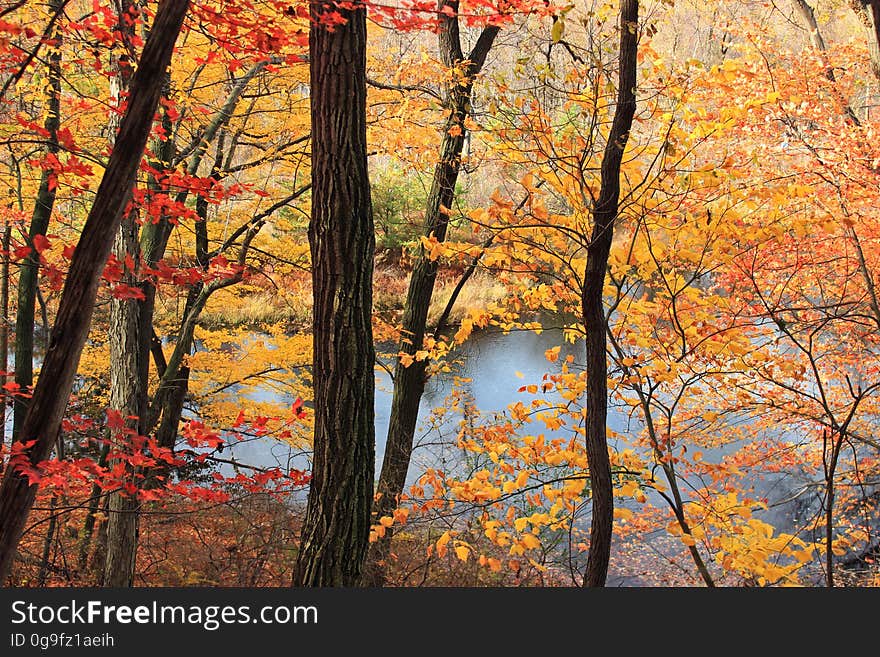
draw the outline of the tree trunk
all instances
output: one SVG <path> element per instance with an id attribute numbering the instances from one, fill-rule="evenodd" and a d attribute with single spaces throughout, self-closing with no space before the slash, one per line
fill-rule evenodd
<path id="1" fill-rule="evenodd" d="M 110 409 L 123 417 L 127 428 L 139 434 L 143 433 L 141 418 L 145 416 L 146 388 L 140 377 L 139 318 L 139 302 L 134 299 L 113 299 L 110 304 Z M 120 587 L 132 586 L 137 542 L 137 498 L 123 491 L 111 493 L 108 503 L 107 549 L 103 581 L 104 586 Z M 124 219 L 114 242 L 114 253 L 122 262 L 128 254 L 137 262 L 137 225 L 133 212 Z M 121 283 L 134 286 L 137 282 L 133 272 L 125 271 Z M 128 465 L 126 472 L 127 479 L 135 484 L 135 470 Z M 119 444 L 129 439 L 122 432 L 110 439 Z"/>
<path id="2" fill-rule="evenodd" d="M 88 504 L 86 517 L 83 523 L 83 527 L 79 534 L 77 562 L 77 569 L 83 573 L 89 565 L 89 557 L 97 514 L 102 505 L 103 496 L 101 487 L 96 482 L 91 489 Z M 104 443 L 99 454 L 98 463 L 100 468 L 106 467 L 109 451 L 109 441 Z"/>
<path id="3" fill-rule="evenodd" d="M 110 304 L 109 344 L 110 348 L 110 409 L 122 416 L 126 428 L 143 435 L 143 420 L 146 408 L 147 380 L 141 376 L 142 370 L 140 366 L 141 348 L 139 337 L 139 303 L 137 299 L 111 297 Z M 124 491 L 113 491 L 108 501 L 107 542 L 102 585 L 112 587 L 127 587 L 132 585 L 137 551 L 138 499 Z M 138 227 L 136 212 L 132 210 L 124 217 L 114 240 L 112 252 L 120 263 L 137 263 L 139 259 Z M 123 94 L 130 86 L 132 69 L 127 54 L 117 58 L 113 55 L 111 67 L 117 73 L 111 80 L 111 89 L 118 105 Z M 121 0 L 118 9 L 118 21 L 116 29 L 123 39 L 123 53 L 133 50 L 134 24 L 131 13 L 134 6 L 130 0 Z M 132 287 L 138 284 L 136 273 L 124 264 L 124 270 L 120 283 Z M 108 124 L 112 140 L 115 136 L 119 114 L 113 113 Z M 126 466 L 126 479 L 136 485 L 136 471 L 130 466 Z M 129 440 L 122 432 L 110 439 L 118 443 Z"/>
<path id="4" fill-rule="evenodd" d="M 35 323 L 35 307 L 39 282 L 39 267 L 40 257 L 34 248 L 34 238 L 46 235 L 56 197 L 57 173 L 52 167 L 45 167 L 42 172 L 28 235 L 28 244 L 32 251 L 20 262 L 15 337 L 15 381 L 21 393 L 27 392 L 33 384 L 34 333 Z M 61 69 L 61 30 L 56 30 L 54 37 L 55 42 L 48 57 L 47 112 L 44 126 L 47 132 L 47 153 L 56 157 L 59 151 L 57 134 L 60 127 Z M 14 399 L 13 431 L 12 440 L 18 440 L 29 404 L 28 398 L 18 394 Z M 61 10 L 59 0 L 53 0 L 50 8 L 54 13 Z"/>
<path id="5" fill-rule="evenodd" d="M 131 86 L 128 104 L 114 148 L 73 256 L 62 293 L 49 347 L 20 434 L 22 440 L 35 441 L 24 456 L 33 467 L 47 457 L 57 437 L 73 384 L 81 353 L 87 337 L 101 275 L 134 185 L 173 49 L 189 4 L 189 0 L 162 0 Z M 6 583 L 18 544 L 38 490 L 19 469 L 7 467 L 0 490 L 0 582 Z"/>
<path id="6" fill-rule="evenodd" d="M 582 306 L 586 340 L 587 397 L 586 420 L 586 448 L 590 474 L 592 501 L 592 514 L 589 553 L 584 581 L 586 586 L 599 587 L 605 584 L 610 557 L 613 522 L 613 490 L 606 434 L 607 403 L 606 318 L 604 310 L 603 292 L 615 221 L 619 211 L 620 173 L 622 159 L 635 111 L 636 61 L 638 38 L 638 0 L 620 0 L 620 39 L 618 93 L 617 103 L 601 166 L 601 187 L 593 214 L 593 229 L 587 257 L 582 294 Z"/>
<path id="7" fill-rule="evenodd" d="M 465 125 L 470 109 L 474 77 L 480 70 L 500 28 L 493 26 L 485 27 L 469 56 L 465 59 L 460 43 L 457 0 L 445 0 L 441 5 L 450 7 L 454 15 L 442 14 L 439 35 L 439 46 L 443 63 L 449 68 L 462 70 L 462 77 L 453 80 L 447 93 L 446 103 L 449 113 L 443 133 L 439 160 L 435 168 L 425 214 L 424 235 L 445 241 L 449 219 L 447 212 L 454 204 L 455 188 L 461 165 L 461 156 L 467 133 Z M 415 431 L 421 399 L 425 389 L 427 360 L 416 360 L 404 367 L 398 357 L 395 368 L 390 418 L 385 449 L 373 512 L 374 521 L 393 512 L 403 491 L 411 458 Z M 437 275 L 437 262 L 428 258 L 423 248 L 416 261 L 411 276 L 402 321 L 399 351 L 411 356 L 423 348 L 428 313 Z M 391 526 L 384 536 L 370 547 L 365 567 L 364 584 L 370 586 L 382 586 L 393 532 Z"/>
<path id="8" fill-rule="evenodd" d="M 794 8 L 806 24 L 809 34 L 811 44 L 819 51 L 823 52 L 827 49 L 812 7 L 806 0 L 792 0 Z"/>
<path id="9" fill-rule="evenodd" d="M 314 453 L 311 485 L 293 580 L 295 586 L 358 586 L 368 544 L 374 477 L 374 350 L 371 322 L 373 257 L 375 242 L 366 153 L 366 8 L 360 1 L 345 9 L 323 1 L 311 4 L 311 25 L 309 34 L 312 136 L 312 215 L 309 227 L 314 305 L 313 320 Z M 322 22 L 322 16 L 337 10 L 346 21 L 330 30 Z"/>

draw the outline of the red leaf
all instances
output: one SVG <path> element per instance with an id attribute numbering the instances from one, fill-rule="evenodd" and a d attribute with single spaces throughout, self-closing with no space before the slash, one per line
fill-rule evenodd
<path id="1" fill-rule="evenodd" d="M 50 246 L 50 243 L 46 236 L 42 234 L 36 234 L 32 240 L 35 251 L 40 254 Z"/>
<path id="2" fill-rule="evenodd" d="M 145 295 L 141 287 L 135 286 L 130 286 L 122 284 L 117 284 L 111 288 L 110 293 L 114 298 L 123 299 L 130 299 L 145 300 Z"/>
<path id="3" fill-rule="evenodd" d="M 298 396 L 291 408 L 292 413 L 299 419 L 302 419 L 306 417 L 306 413 L 303 409 L 303 400 Z"/>

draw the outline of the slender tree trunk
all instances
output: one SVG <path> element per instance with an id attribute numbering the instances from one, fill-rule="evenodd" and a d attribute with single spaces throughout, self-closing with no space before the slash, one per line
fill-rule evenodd
<path id="1" fill-rule="evenodd" d="M 83 523 L 83 527 L 79 535 L 79 539 L 77 561 L 77 569 L 81 572 L 85 571 L 88 565 L 97 512 L 101 506 L 102 496 L 102 488 L 96 483 L 91 488 L 86 517 Z M 109 451 L 109 442 L 105 442 L 100 451 L 98 460 L 98 464 L 101 468 L 106 467 Z"/>
<path id="2" fill-rule="evenodd" d="M 125 427 L 139 435 L 143 434 L 143 420 L 146 408 L 147 381 L 141 377 L 140 359 L 142 350 L 139 338 L 139 303 L 137 299 L 111 297 L 110 304 L 109 343 L 110 347 L 110 409 L 122 416 Z M 114 491 L 108 501 L 107 547 L 102 585 L 112 587 L 127 587 L 133 584 L 137 548 L 138 498 L 125 491 Z M 126 53 L 133 50 L 132 43 L 134 35 L 134 4 L 129 0 L 121 0 L 117 8 L 119 18 L 116 29 L 122 37 L 124 49 L 121 58 L 113 57 L 112 66 L 116 74 L 110 81 L 117 106 L 130 85 L 132 72 L 131 63 Z M 120 283 L 132 287 L 139 283 L 136 274 L 129 266 L 139 261 L 137 212 L 131 210 L 124 216 L 114 240 L 112 252 L 125 269 Z M 137 487 L 135 468 L 126 465 L 126 480 Z M 110 139 L 114 139 L 118 123 L 118 119 L 109 121 Z M 118 443 L 127 441 L 128 437 L 121 433 L 110 438 Z M 114 113 L 111 118 L 120 116 Z"/>
<path id="3" fill-rule="evenodd" d="M 368 544 L 374 477 L 374 349 L 371 324 L 373 259 L 375 242 L 366 151 L 366 7 L 357 0 L 349 9 L 321 1 L 312 4 L 309 42 L 310 60 L 312 139 L 312 216 L 309 227 L 314 305 L 313 329 L 314 451 L 311 485 L 293 579 L 295 586 L 358 586 Z M 328 30 L 321 17 L 337 10 L 347 22 Z"/>
<path id="4" fill-rule="evenodd" d="M 133 188 L 176 39 L 189 6 L 189 0 L 163 0 L 158 8 L 152 29 L 133 79 L 128 104 L 115 145 L 70 265 L 49 346 L 20 435 L 21 439 L 35 442 L 24 456 L 33 467 L 47 457 L 56 439 L 69 398 L 81 353 L 87 337 L 102 271 L 112 248 L 112 243 Z M 6 583 L 18 544 L 35 498 L 37 489 L 19 469 L 7 467 L 0 490 L 0 582 Z"/>
<path id="5" fill-rule="evenodd" d="M 60 500 L 63 505 L 66 501 L 56 490 L 51 497 L 49 511 L 49 520 L 44 540 L 37 580 L 39 588 L 45 586 L 46 580 L 52 566 L 51 562 L 52 546 L 55 541 L 58 520 L 57 509 Z M 63 440 L 59 439 L 56 445 L 56 457 L 59 461 L 64 459 L 64 447 Z"/>
<path id="6" fill-rule="evenodd" d="M 47 526 L 46 536 L 44 538 L 40 564 L 37 579 L 37 587 L 44 587 L 49 573 L 52 545 L 54 540 L 57 523 L 57 516 L 56 511 L 58 503 L 58 494 L 54 493 L 50 501 L 49 511 L 50 517 Z"/>
<path id="7" fill-rule="evenodd" d="M 811 44 L 819 51 L 823 52 L 827 49 L 812 7 L 806 0 L 792 0 L 794 8 L 806 24 L 809 34 Z"/>
<path id="8" fill-rule="evenodd" d="M 447 93 L 446 102 L 449 113 L 443 133 L 439 160 L 435 168 L 425 214 L 424 235 L 444 242 L 450 218 L 446 211 L 454 205 L 456 183 L 461 167 L 461 156 L 467 133 L 465 122 L 470 110 L 473 78 L 480 71 L 499 29 L 493 25 L 484 29 L 469 56 L 465 58 L 461 48 L 457 15 L 443 15 L 439 35 L 441 57 L 448 68 L 463 70 L 462 77 L 454 80 Z M 392 513 L 404 488 L 411 458 L 420 402 L 425 389 L 427 360 L 416 360 L 404 367 L 398 357 L 395 369 L 390 418 L 381 472 L 373 511 L 374 522 Z M 402 321 L 400 351 L 411 356 L 423 348 L 428 313 L 437 275 L 437 262 L 430 259 L 422 248 L 416 261 L 411 275 Z M 365 566 L 364 584 L 371 586 L 383 585 L 393 530 L 390 526 L 383 537 L 371 545 Z M 457 12 L 458 0 L 445 0 L 442 4 Z"/>
<path id="9" fill-rule="evenodd" d="M 57 171 L 48 165 L 42 172 L 28 235 L 28 244 L 32 251 L 20 262 L 15 337 L 15 380 L 21 392 L 26 392 L 33 384 L 34 333 L 35 323 L 35 307 L 39 282 L 39 255 L 34 248 L 34 238 L 46 235 L 56 197 Z M 61 69 L 60 30 L 56 30 L 53 45 L 48 57 L 47 111 L 44 127 L 47 132 L 47 154 L 57 156 L 59 149 L 57 134 L 60 127 Z M 18 440 L 29 404 L 28 398 L 18 394 L 14 400 L 13 440 Z M 49 8 L 54 12 L 60 11 L 60 0 L 53 0 Z"/>
<path id="10" fill-rule="evenodd" d="M 586 448 L 590 474 L 592 501 L 592 514 L 589 553 L 584 581 L 585 586 L 598 587 L 605 585 L 610 557 L 613 522 L 613 491 L 606 433 L 607 405 L 606 318 L 604 310 L 603 292 L 614 227 L 619 208 L 621 163 L 636 107 L 636 83 L 638 32 L 638 0 L 621 0 L 618 92 L 617 103 L 601 166 L 601 187 L 593 214 L 593 231 L 588 249 L 582 294 L 582 307 L 586 338 L 587 399 L 586 418 Z"/>
<path id="11" fill-rule="evenodd" d="M 194 341 L 194 330 L 199 317 L 208 299 L 204 282 L 198 282 L 193 285 L 188 294 L 183 313 L 183 322 L 172 357 L 165 365 L 165 371 L 160 374 L 160 382 L 153 405 L 154 409 L 152 415 L 158 422 L 156 437 L 160 447 L 174 448 L 188 388 L 190 369 L 184 363 L 183 356 L 191 352 Z M 207 226 L 209 205 L 207 199 L 201 195 L 196 198 L 196 213 L 198 218 L 194 226 L 195 238 L 195 261 L 205 273 L 209 267 L 209 240 Z M 221 131 L 210 176 L 214 182 L 219 182 L 225 141 Z"/>
<path id="12" fill-rule="evenodd" d="M 260 62 L 235 81 L 223 105 L 205 129 L 184 153 L 178 155 L 173 140 L 167 139 L 158 149 L 163 166 L 170 167 L 174 157 L 187 158 L 187 173 L 196 176 L 211 143 L 219 141 L 211 174 L 219 181 L 223 152 L 223 138 L 224 130 L 243 97 L 248 85 L 264 70 L 268 62 Z M 172 369 L 159 372 L 160 384 L 154 397 L 149 404 L 143 429 L 148 432 L 158 427 L 157 438 L 161 446 L 170 448 L 174 445 L 187 391 L 190 371 L 183 363 L 183 359 L 173 359 L 168 364 Z M 153 268 L 164 255 L 173 226 L 167 217 L 162 217 L 157 223 L 145 224 L 141 232 L 141 253 L 144 265 Z M 149 354 L 153 348 L 162 349 L 154 343 L 152 327 L 155 304 L 155 287 L 147 281 L 142 284 L 145 298 L 141 305 L 140 325 L 142 362 L 146 378 L 149 367 Z M 202 294 L 204 286 L 200 284 L 189 293 L 183 321 L 174 354 L 186 354 L 191 349 L 195 324 L 207 300 Z M 201 221 L 196 223 L 197 245 L 197 260 L 204 270 L 208 267 L 208 242 L 206 225 L 201 222 L 207 219 L 207 201 L 199 196 L 196 200 L 196 209 Z M 162 119 L 165 133 L 170 135 L 174 130 L 166 112 Z M 175 203 L 183 204 L 189 196 L 189 190 L 182 190 L 175 197 Z"/>
<path id="13" fill-rule="evenodd" d="M 836 76 L 833 68 L 826 56 L 827 47 L 818 24 L 813 7 L 805 0 L 792 0 L 795 9 L 805 24 L 808 30 L 811 44 L 822 56 L 825 67 L 825 76 L 832 82 L 836 82 Z M 854 109 L 836 86 L 833 86 L 834 92 L 843 107 L 846 114 L 853 123 L 857 125 L 861 123 Z"/>
<path id="14" fill-rule="evenodd" d="M 835 486 L 835 477 L 841 449 L 844 443 L 845 436 L 843 429 L 839 429 L 836 438 L 834 432 L 830 435 L 823 433 L 823 461 L 825 480 L 824 518 L 825 522 L 825 553 L 826 587 L 831 588 L 835 587 L 834 572 L 834 557 L 833 550 L 834 528 L 834 511 L 836 491 Z"/>

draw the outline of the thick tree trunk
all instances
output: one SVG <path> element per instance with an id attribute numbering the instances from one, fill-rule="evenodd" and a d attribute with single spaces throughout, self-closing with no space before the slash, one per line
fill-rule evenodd
<path id="1" fill-rule="evenodd" d="M 56 198 L 57 172 L 51 167 L 45 167 L 42 173 L 28 235 L 28 245 L 32 250 L 20 263 L 17 297 L 17 309 L 15 335 L 15 380 L 21 392 L 26 392 L 33 384 L 34 333 L 35 323 L 35 307 L 39 282 L 39 267 L 40 257 L 34 248 L 35 237 L 46 235 Z M 56 30 L 54 37 L 55 43 L 48 57 L 47 112 L 44 126 L 47 132 L 47 153 L 56 157 L 60 150 L 57 135 L 60 125 L 61 71 L 60 31 Z M 13 441 L 18 439 L 29 404 L 27 397 L 19 395 L 14 398 Z M 54 0 L 50 7 L 54 13 L 60 10 L 60 1 Z"/>
<path id="2" fill-rule="evenodd" d="M 138 300 L 112 298 L 110 306 L 110 409 L 125 418 L 125 427 L 139 434 L 143 432 L 141 419 L 145 414 L 146 391 L 145 382 L 140 379 L 139 304 Z M 115 587 L 131 586 L 133 582 L 138 527 L 137 498 L 121 491 L 111 493 L 108 503 L 107 549 L 103 580 L 103 585 Z M 133 212 L 125 218 L 115 239 L 113 251 L 122 262 L 128 254 L 136 263 L 138 259 L 137 225 Z M 137 283 L 134 272 L 126 271 L 121 282 L 134 287 Z M 120 443 L 129 440 L 125 435 L 110 436 L 114 442 Z M 135 473 L 133 468 L 127 467 L 127 477 L 134 484 Z"/>
<path id="3" fill-rule="evenodd" d="M 435 168 L 425 214 L 424 235 L 444 242 L 450 217 L 444 209 L 453 208 L 456 184 L 461 166 L 461 157 L 467 133 L 465 121 L 469 114 L 474 76 L 480 71 L 499 29 L 493 25 L 484 29 L 469 56 L 465 59 L 460 43 L 457 0 L 441 0 L 441 6 L 448 6 L 453 12 L 452 16 L 442 14 L 439 36 L 441 58 L 447 67 L 462 70 L 462 77 L 454 80 L 447 92 L 446 103 L 449 113 L 443 133 L 439 160 Z M 395 368 L 390 419 L 376 500 L 373 510 L 374 521 L 393 512 L 404 488 L 411 457 L 420 404 L 426 383 L 427 360 L 416 360 L 404 367 L 398 357 Z M 411 276 L 402 321 L 400 351 L 411 356 L 423 348 L 427 319 L 437 275 L 437 262 L 428 258 L 423 248 L 416 261 Z M 364 584 L 370 586 L 382 586 L 393 533 L 393 527 L 386 529 L 386 534 L 370 547 L 365 567 Z"/>
<path id="4" fill-rule="evenodd" d="M 293 580 L 295 586 L 358 586 L 368 544 L 374 477 L 374 350 L 371 322 L 374 234 L 366 151 L 366 8 L 358 1 L 348 10 L 326 2 L 311 4 L 310 57 L 312 140 L 312 216 L 309 228 L 314 304 L 313 330 L 314 452 L 311 484 Z M 347 21 L 330 31 L 322 22 L 322 15 L 338 10 Z"/>
<path id="5" fill-rule="evenodd" d="M 20 439 L 35 442 L 25 456 L 31 465 L 36 465 L 47 457 L 56 439 L 69 398 L 81 353 L 87 337 L 101 275 L 134 185 L 173 49 L 189 4 L 189 0 L 163 0 L 158 9 L 153 26 L 132 82 L 128 105 L 115 145 L 70 265 L 47 353 L 21 430 Z M 35 499 L 37 487 L 16 467 L 7 467 L 0 490 L 0 582 L 6 583 L 19 540 Z"/>
<path id="6" fill-rule="evenodd" d="M 110 349 L 110 409 L 122 416 L 126 428 L 142 436 L 147 398 L 147 379 L 140 365 L 142 355 L 139 320 L 140 303 L 137 299 L 111 297 L 110 305 L 109 345 Z M 108 501 L 107 542 L 102 584 L 109 587 L 132 587 L 136 560 L 138 523 L 138 499 L 125 491 L 114 491 Z M 140 260 L 137 215 L 131 210 L 123 219 L 114 241 L 112 252 L 120 263 L 136 263 Z M 124 53 L 131 51 L 134 34 L 134 4 L 129 0 L 120 0 L 117 10 L 119 18 L 116 29 L 123 39 Z M 114 55 L 112 62 L 116 75 L 111 79 L 111 88 L 117 104 L 130 85 L 132 70 L 128 55 L 124 54 L 117 59 Z M 120 283 L 133 288 L 139 283 L 135 272 L 125 265 Z M 137 485 L 135 468 L 126 466 L 126 477 L 130 483 Z M 111 139 L 115 138 L 118 120 L 111 120 L 108 125 Z M 119 444 L 129 439 L 121 434 L 110 438 Z"/>
<path id="7" fill-rule="evenodd" d="M 586 338 L 587 397 L 586 420 L 586 448 L 590 473 L 592 513 L 589 553 L 584 581 L 586 586 L 599 587 L 605 584 L 610 557 L 613 522 L 613 490 L 606 434 L 607 402 L 606 321 L 603 298 L 603 292 L 614 227 L 619 207 L 621 162 L 636 108 L 636 60 L 638 40 L 638 0 L 620 0 L 620 39 L 618 93 L 617 103 L 601 166 L 601 187 L 593 214 L 593 230 L 588 250 L 582 295 L 582 307 Z"/>

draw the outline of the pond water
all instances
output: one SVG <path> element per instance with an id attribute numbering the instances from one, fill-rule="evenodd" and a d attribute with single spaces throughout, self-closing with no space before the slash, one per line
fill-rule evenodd
<path id="1" fill-rule="evenodd" d="M 487 417 L 519 400 L 528 403 L 531 397 L 518 391 L 520 387 L 532 383 L 540 384 L 544 373 L 557 372 L 566 355 L 573 354 L 577 363 L 583 360 L 583 345 L 563 343 L 559 329 L 552 329 L 537 333 L 529 331 L 485 332 L 475 335 L 453 355 L 455 363 L 450 373 L 440 373 L 430 380 L 422 400 L 413 461 L 409 473 L 409 481 L 414 482 L 427 467 L 440 467 L 454 472 L 456 458 L 462 454 L 452 447 L 462 416 L 457 413 L 447 413 L 441 422 L 430 422 L 432 408 L 447 406 L 456 377 L 468 379 L 458 386 L 467 392 L 478 410 Z M 803 472 L 746 475 L 738 486 L 744 489 L 752 488 L 751 495 L 767 499 L 769 509 L 756 514 L 781 532 L 792 531 L 821 507 L 816 488 L 805 494 L 805 485 L 810 482 Z M 289 467 L 305 467 L 308 463 L 305 455 L 271 439 L 262 439 L 232 446 L 232 455 L 241 462 L 264 466 L 285 465 Z M 391 406 L 391 378 L 383 369 L 377 368 L 376 393 L 376 477 L 380 471 Z M 638 434 L 642 427 L 640 418 L 628 408 L 609 408 L 608 426 L 621 436 L 613 445 L 619 451 L 631 446 L 626 439 Z M 719 448 L 703 450 L 705 461 L 717 461 L 736 450 L 740 445 L 732 444 Z M 615 574 L 608 580 L 611 585 L 638 585 L 639 579 L 630 575 Z M 545 358 L 545 350 L 563 344 L 559 360 L 552 364 Z M 659 494 L 648 490 L 648 501 L 659 507 L 666 506 Z M 686 499 L 690 486 L 701 487 L 701 482 L 684 480 L 679 484 Z M 633 500 L 617 500 L 616 504 L 636 509 L 641 505 Z M 656 550 L 665 534 L 662 529 L 657 535 Z M 588 526 L 589 516 L 580 519 L 584 527 Z M 555 433 L 543 430 L 549 440 Z M 565 435 L 564 429 L 555 435 Z"/>

